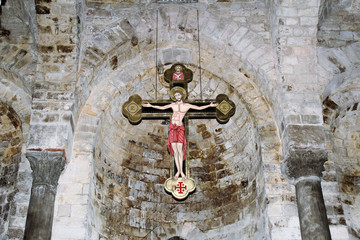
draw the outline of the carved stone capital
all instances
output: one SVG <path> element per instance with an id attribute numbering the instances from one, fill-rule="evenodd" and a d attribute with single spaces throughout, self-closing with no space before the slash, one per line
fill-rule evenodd
<path id="1" fill-rule="evenodd" d="M 310 176 L 314 176 L 321 177 L 324 170 L 324 164 L 327 160 L 327 152 L 323 149 L 313 149 L 308 148 L 304 149 L 289 149 L 289 150 L 282 163 L 282 173 L 286 176 L 291 180 L 297 179 L 301 177 Z"/>
<path id="2" fill-rule="evenodd" d="M 65 164 L 65 159 L 62 151 L 43 151 L 29 151 L 25 154 L 30 163 L 32 171 L 33 183 L 33 187 L 40 185 L 46 185 L 52 188 L 56 189 L 60 175 L 64 168 Z"/>

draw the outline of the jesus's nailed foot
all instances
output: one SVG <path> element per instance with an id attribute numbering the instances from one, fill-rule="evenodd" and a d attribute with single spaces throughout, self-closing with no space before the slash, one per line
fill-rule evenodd
<path id="1" fill-rule="evenodd" d="M 177 180 L 179 177 L 180 173 L 178 171 L 178 173 L 174 175 L 174 179 Z"/>

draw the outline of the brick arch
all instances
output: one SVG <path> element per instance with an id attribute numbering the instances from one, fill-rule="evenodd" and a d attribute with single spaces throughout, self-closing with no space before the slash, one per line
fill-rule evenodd
<path id="1" fill-rule="evenodd" d="M 356 238 L 360 238 L 360 224 L 358 215 L 360 199 L 358 196 L 360 173 L 360 168 L 358 164 L 360 156 L 360 147 L 359 143 L 360 135 L 360 129 L 357 123 L 360 122 L 360 86 L 359 82 L 360 76 L 358 69 L 360 65 L 354 65 L 345 72 L 336 74 L 326 87 L 324 92 L 323 111 L 324 123 L 329 139 L 327 139 L 329 147 L 329 159 L 334 165 L 336 169 L 337 179 L 339 186 L 341 201 L 341 205 L 343 209 L 345 219 L 349 234 Z"/>
<path id="2" fill-rule="evenodd" d="M 1 170 L 6 172 L 6 176 L 15 178 L 12 186 L 15 192 L 8 191 L 10 198 L 15 199 L 16 204 L 13 204 L 13 209 L 18 208 L 18 206 L 24 206 L 24 210 L 26 211 L 28 202 L 30 197 L 31 179 L 31 169 L 22 153 L 22 149 L 25 145 L 29 131 L 31 107 L 31 95 L 28 89 L 23 85 L 23 81 L 16 75 L 6 69 L 0 68 L 0 102 L 7 106 L 8 111 L 18 123 L 17 131 L 19 135 L 10 137 L 14 138 L 9 142 L 9 145 L 13 144 L 21 138 L 16 154 L 13 155 L 14 163 L 9 165 Z M 20 238 L 23 236 L 23 232 L 25 225 L 26 216 L 20 211 L 12 210 L 11 217 L 17 218 L 17 226 L 12 225 L 8 232 L 8 237 Z M 23 177 L 18 178 L 18 174 Z M 0 132 L 3 134 L 3 128 Z M 10 170 L 5 170 L 7 168 Z"/>
<path id="3" fill-rule="evenodd" d="M 100 117 L 102 113 L 115 95 L 121 94 L 125 100 L 130 95 L 136 92 L 128 93 L 123 91 L 126 86 L 119 80 L 114 79 L 114 76 L 123 76 L 119 78 L 130 86 L 134 83 L 139 76 L 133 72 L 133 76 L 126 74 L 119 74 L 120 70 L 110 74 L 100 82 L 92 92 L 86 103 L 83 107 L 78 120 L 74 136 L 73 151 L 73 155 L 69 164 L 63 175 L 59 181 L 59 188 L 55 208 L 55 214 L 53 230 L 55 236 L 63 234 L 59 231 L 63 217 L 61 212 L 64 202 L 69 203 L 65 198 L 69 198 L 69 190 L 66 186 L 70 184 L 73 186 L 78 185 L 80 189 L 90 183 L 90 170 L 89 166 L 93 158 L 93 144 L 95 140 Z M 271 177 L 282 179 L 279 166 L 280 164 L 280 142 L 276 125 L 274 118 L 271 112 L 271 108 L 254 84 L 244 73 L 238 73 L 241 81 L 237 82 L 232 78 L 228 84 L 233 86 L 235 90 L 241 92 L 243 101 L 247 103 L 249 111 L 254 115 L 254 127 L 257 129 L 262 152 L 263 163 L 279 170 L 271 170 Z M 88 197 L 88 191 L 81 191 L 79 195 Z M 154 71 L 156 69 L 147 69 L 143 66 L 143 72 Z M 74 176 L 73 171 L 79 172 L 79 169 L 84 170 Z M 80 221 L 74 217 L 75 219 L 68 222 Z M 205 69 L 204 72 L 212 72 Z M 270 172 L 264 172 L 265 176 Z M 86 211 L 84 211 L 84 217 L 86 217 Z M 136 59 L 141 63 L 140 58 Z M 266 192 L 271 190 L 267 188 Z"/>
<path id="4" fill-rule="evenodd" d="M 145 72 L 155 72 L 154 61 L 148 57 L 155 54 L 155 45 L 145 46 L 139 41 L 139 46 L 147 50 L 151 54 L 147 55 L 137 51 L 129 35 L 124 41 L 113 42 L 104 36 L 100 36 L 101 42 L 105 42 L 109 49 L 100 48 L 100 46 L 84 46 L 83 52 L 89 51 L 86 55 L 81 56 L 81 65 L 79 69 L 79 76 L 77 85 L 79 90 L 75 115 L 77 119 L 73 143 L 73 151 L 71 159 L 63 175 L 60 179 L 55 205 L 55 213 L 53 229 L 54 236 L 62 237 L 61 227 L 72 227 L 64 222 L 79 223 L 79 217 L 87 218 L 86 209 L 81 216 L 72 214 L 71 210 L 73 205 L 81 205 L 84 210 L 88 207 L 86 203 L 80 203 L 68 199 L 73 199 L 80 196 L 87 199 L 90 180 L 94 144 L 101 115 L 116 94 L 120 94 L 125 100 L 130 95 L 135 93 L 131 88 L 131 83 L 137 83 L 136 79 L 140 79 Z M 218 38 L 205 31 L 201 33 L 201 39 L 208 39 L 207 47 L 202 47 L 201 51 L 204 56 L 212 56 L 203 60 L 202 67 L 204 71 L 215 75 L 222 79 L 233 87 L 236 91 L 240 92 L 250 111 L 254 116 L 254 126 L 258 132 L 259 141 L 261 145 L 263 164 L 267 165 L 264 175 L 273 178 L 281 179 L 282 183 L 287 184 L 281 176 L 280 167 L 280 141 L 273 109 L 278 106 L 277 94 L 275 85 L 276 79 L 273 57 L 269 45 L 265 44 L 257 34 L 244 27 L 233 29 L 225 29 L 229 33 Z M 173 61 L 180 61 L 189 66 L 197 66 L 197 59 L 192 58 L 188 51 L 197 51 L 196 45 L 192 48 L 185 44 L 179 44 L 175 50 L 170 42 L 164 42 L 159 50 L 160 54 L 159 59 L 165 59 L 170 54 L 175 58 L 169 58 Z M 230 71 L 224 72 L 215 56 L 220 56 L 221 48 L 226 50 L 221 52 L 221 58 L 226 60 L 222 66 L 232 66 Z M 69 185 L 80 189 L 74 194 L 67 186 Z M 69 216 L 64 216 L 62 212 L 64 208 L 69 212 Z M 271 192 L 270 185 L 266 185 L 266 192 Z M 218 49 L 218 54 L 210 49 Z M 174 50 L 176 54 L 179 58 L 174 57 Z M 130 92 L 124 90 L 130 88 Z"/>
<path id="5" fill-rule="evenodd" d="M 106 76 L 110 75 L 112 71 L 122 69 L 123 74 L 133 76 L 141 72 L 154 67 L 155 61 L 155 43 L 153 37 L 155 23 L 156 9 L 149 9 L 153 16 L 145 15 L 138 16 L 137 23 L 122 18 L 103 27 L 104 30 L 91 26 L 92 33 L 87 37 L 96 39 L 97 45 L 93 43 L 84 43 L 80 60 L 78 83 L 78 100 L 75 107 L 75 120 L 79 115 L 81 110 L 94 90 Z M 202 61 L 202 68 L 211 69 L 214 74 L 221 76 L 227 75 L 227 79 L 232 80 L 236 85 L 236 77 L 239 73 L 249 78 L 249 84 L 256 86 L 274 111 L 278 126 L 281 120 L 281 113 L 276 83 L 275 61 L 271 45 L 263 40 L 263 37 L 245 26 L 239 26 L 230 19 L 219 35 L 212 34 L 213 30 L 212 23 L 206 20 L 210 17 L 218 18 L 214 15 L 208 16 L 201 16 L 200 32 Z M 158 59 L 160 65 L 173 62 L 181 62 L 198 66 L 198 60 L 195 53 L 199 51 L 197 43 L 190 39 L 176 43 L 176 50 L 174 46 L 174 42 L 163 39 L 159 40 Z M 176 25 L 182 26 L 184 19 L 192 14 L 185 11 L 183 18 L 173 20 Z M 131 65 L 138 61 L 142 59 L 140 64 L 135 67 Z M 144 28 L 148 28 L 148 33 L 144 35 Z M 158 35 L 168 34 L 165 30 Z M 222 67 L 226 65 L 226 73 Z M 219 59 L 225 60 L 219 63 Z"/>
<path id="6" fill-rule="evenodd" d="M 330 129 L 336 128 L 337 126 L 336 120 L 339 115 L 343 114 L 351 108 L 355 103 L 360 102 L 360 86 L 359 81 L 360 77 L 359 68 L 360 70 L 360 65 L 355 65 L 354 68 L 341 74 L 336 74 L 325 88 L 323 98 L 323 116 L 325 125 Z"/>
<path id="7" fill-rule="evenodd" d="M 211 73 L 223 79 L 241 94 L 244 100 L 248 105 L 250 111 L 254 116 L 256 126 L 259 128 L 260 134 L 264 130 L 263 138 L 260 140 L 265 144 L 277 137 L 277 126 L 271 105 L 267 99 L 262 93 L 256 82 L 256 77 L 251 76 L 246 73 L 237 70 L 230 73 L 223 73 L 220 66 L 216 66 L 216 60 L 211 65 L 207 65 L 210 70 L 203 68 L 203 71 Z M 123 92 L 126 87 L 126 83 L 130 86 L 129 82 L 134 81 L 142 75 L 133 70 L 136 68 L 140 72 L 147 72 L 152 71 L 155 75 L 154 68 L 147 69 L 145 64 L 142 63 L 141 56 L 137 56 L 131 60 L 134 66 L 129 72 L 126 69 L 126 65 L 119 66 L 111 73 L 107 71 L 108 75 L 102 72 L 94 78 L 100 78 L 91 82 L 98 82 L 96 86 L 92 89 L 91 93 L 86 102 L 82 107 L 78 124 L 81 124 L 81 116 L 88 115 L 84 118 L 92 117 L 97 120 L 102 113 L 107 108 L 107 104 L 111 101 L 115 94 L 124 94 L 124 99 L 135 92 L 131 93 Z M 189 63 L 190 59 L 182 59 L 186 62 L 196 67 L 196 63 Z M 172 48 L 168 48 L 164 50 L 172 51 Z M 112 55 L 117 55 L 113 51 Z M 105 65 L 102 69 L 106 69 Z M 128 47 L 127 45 L 122 48 Z"/>
<path id="8" fill-rule="evenodd" d="M 352 70 L 339 74 L 335 75 L 326 87 L 324 91 L 323 102 L 323 111 L 324 125 L 329 137 L 328 141 L 330 148 L 330 160 L 334 161 L 336 167 L 341 168 L 342 163 L 338 161 L 344 158 L 349 158 L 345 155 L 346 151 L 346 147 L 344 143 L 349 136 L 347 136 L 348 124 L 344 124 L 343 119 L 348 118 L 351 114 L 355 120 L 359 112 L 358 112 L 360 100 L 360 89 L 359 78 L 360 80 L 359 66 L 355 66 Z M 350 163 L 350 159 L 348 159 L 348 163 Z"/>
<path id="9" fill-rule="evenodd" d="M 10 107 L 6 104 L 0 101 L 0 160 L 0 191 L 2 200 L 0 204 L 0 223 L 3 227 L 0 232 L 0 238 L 4 239 L 7 238 L 9 231 L 9 222 L 11 217 L 14 217 L 14 213 L 16 204 L 14 200 L 18 190 L 16 186 L 17 184 L 19 165 L 21 157 L 21 149 L 23 141 L 21 127 L 21 122 L 14 109 Z"/>
<path id="10" fill-rule="evenodd" d="M 1 110 L 0 113 L 1 119 L 0 117 L 1 127 L 1 137 L 2 145 L 1 143 L 2 153 L 2 160 L 0 164 L 1 170 L 1 177 L 6 177 L 8 170 L 4 169 L 9 167 L 9 165 L 17 164 L 20 158 L 19 154 L 21 154 L 21 146 L 23 141 L 22 137 L 21 128 L 21 122 L 18 116 L 13 108 L 2 102 L 0 102 L 0 106 Z M 16 173 L 15 176 L 11 176 L 14 184 L 16 179 Z M 15 167 L 11 167 L 12 170 L 15 170 Z M 16 172 L 12 172 L 8 174 L 10 175 Z M 13 158 L 16 154 L 18 157 Z"/>
<path id="11" fill-rule="evenodd" d="M 15 76 L 11 72 L 4 69 L 0 68 L 0 80 L 1 78 L 0 87 L 0 101 L 5 103 L 15 110 L 18 115 L 20 119 L 22 124 L 23 138 L 26 140 L 29 129 L 30 118 L 31 106 L 31 95 L 29 91 L 26 87 L 21 84 L 17 84 L 20 80 Z"/>
<path id="12" fill-rule="evenodd" d="M 338 157 L 334 160 L 337 164 L 339 169 L 343 174 L 350 175 L 358 175 L 360 178 L 360 167 L 358 164 L 358 159 L 360 159 L 360 146 L 359 142 L 360 138 L 360 128 L 357 123 L 360 121 L 360 102 L 355 102 L 350 106 L 340 111 L 333 123 L 332 132 L 333 133 L 332 138 L 333 138 L 332 147 L 334 154 Z"/>
<path id="13" fill-rule="evenodd" d="M 334 122 L 334 125 L 332 129 L 332 152 L 334 157 L 329 158 L 334 162 L 337 167 L 337 172 L 342 206 L 349 234 L 355 239 L 360 238 L 360 222 L 359 217 L 360 207 L 360 199 L 359 195 L 360 187 L 360 168 L 359 164 L 360 158 L 360 127 L 358 123 L 360 122 L 360 102 L 356 102 L 341 111 L 340 111 Z"/>

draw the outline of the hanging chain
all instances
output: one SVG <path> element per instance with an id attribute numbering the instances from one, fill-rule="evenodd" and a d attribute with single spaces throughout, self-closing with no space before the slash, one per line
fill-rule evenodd
<path id="1" fill-rule="evenodd" d="M 200 35 L 199 30 L 200 32 L 199 19 L 199 10 L 197 10 L 197 17 L 198 33 L 198 46 L 199 62 L 199 69 L 200 73 L 199 71 L 200 89 L 200 99 L 203 99 L 202 94 L 202 76 L 201 61 L 200 44 Z"/>
<path id="2" fill-rule="evenodd" d="M 155 63 L 156 61 L 156 66 L 155 71 L 156 69 L 155 87 L 155 98 L 157 101 L 157 90 L 158 74 L 158 70 L 159 72 L 158 65 L 158 11 L 157 9 L 156 20 L 156 52 L 155 56 L 156 60 Z"/>

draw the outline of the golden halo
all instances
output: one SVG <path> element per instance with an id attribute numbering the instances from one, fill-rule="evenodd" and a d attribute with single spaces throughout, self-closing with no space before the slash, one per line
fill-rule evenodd
<path id="1" fill-rule="evenodd" d="M 170 96 L 171 100 L 176 101 L 175 96 L 174 97 L 175 92 L 181 92 L 183 96 L 183 99 L 186 99 L 187 95 L 186 90 L 184 88 L 177 86 L 175 87 L 173 87 L 170 91 Z"/>

